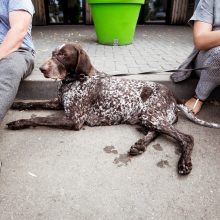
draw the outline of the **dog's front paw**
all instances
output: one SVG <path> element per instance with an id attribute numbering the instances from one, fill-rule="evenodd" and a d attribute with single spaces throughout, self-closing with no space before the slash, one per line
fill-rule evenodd
<path id="1" fill-rule="evenodd" d="M 190 159 L 187 160 L 183 157 L 181 157 L 178 163 L 178 173 L 181 175 L 187 175 L 191 172 L 192 168 L 192 164 Z"/>
<path id="2" fill-rule="evenodd" d="M 31 126 L 29 122 L 28 124 L 28 121 L 24 119 L 20 119 L 22 120 L 13 121 L 9 123 L 5 124 L 8 126 L 8 129 L 15 130 L 23 129 L 25 128 L 29 128 Z"/>

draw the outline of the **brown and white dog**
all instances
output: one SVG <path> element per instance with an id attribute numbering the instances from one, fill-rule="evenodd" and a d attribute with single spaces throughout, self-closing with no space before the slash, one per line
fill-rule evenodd
<path id="1" fill-rule="evenodd" d="M 210 123 L 199 120 L 182 105 L 178 105 L 173 95 L 169 89 L 163 85 L 153 82 L 112 77 L 104 73 L 99 72 L 93 67 L 87 54 L 78 44 L 71 43 L 63 45 L 54 51 L 51 58 L 39 68 L 46 78 L 59 79 L 62 81 L 58 91 L 58 98 L 54 100 L 43 102 L 26 103 L 18 102 L 13 104 L 12 108 L 17 109 L 62 109 L 66 112 L 64 116 L 36 117 L 28 119 L 21 119 L 7 124 L 9 129 L 20 129 L 38 126 L 45 126 L 68 129 L 77 130 L 81 129 L 83 125 L 94 126 L 126 124 L 138 124 L 144 127 L 148 132 L 145 136 L 136 142 L 130 149 L 129 154 L 136 155 L 143 153 L 150 142 L 160 133 L 167 135 L 178 141 L 181 147 L 181 156 L 178 163 L 178 173 L 182 175 L 189 174 L 192 168 L 191 157 L 191 153 L 194 145 L 192 136 L 183 133 L 177 130 L 173 125 L 177 119 L 177 109 L 181 109 L 186 115 L 189 118 L 195 122 L 202 125 L 220 128 L 219 124 Z"/>

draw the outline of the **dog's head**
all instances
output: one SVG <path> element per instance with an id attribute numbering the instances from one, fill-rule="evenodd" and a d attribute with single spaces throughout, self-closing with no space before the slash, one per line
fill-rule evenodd
<path id="1" fill-rule="evenodd" d="M 52 57 L 48 60 L 40 67 L 40 71 L 43 73 L 46 78 L 59 79 L 63 80 L 67 77 L 77 79 L 81 79 L 87 76 L 91 77 L 94 73 L 94 69 L 87 54 L 86 53 L 81 47 L 79 44 L 71 43 L 67 43 L 69 44 L 64 44 L 61 46 L 55 49 L 56 50 L 52 52 Z"/>

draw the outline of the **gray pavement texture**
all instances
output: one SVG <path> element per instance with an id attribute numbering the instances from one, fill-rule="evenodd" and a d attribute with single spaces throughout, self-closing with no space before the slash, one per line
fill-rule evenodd
<path id="1" fill-rule="evenodd" d="M 134 40 L 132 44 L 124 46 L 111 46 L 98 44 L 97 41 L 94 26 L 48 26 L 34 27 L 33 32 L 33 38 L 37 53 L 36 60 L 36 68 L 33 74 L 27 80 L 40 79 L 44 79 L 38 68 L 51 54 L 52 50 L 66 42 L 79 42 L 88 54 L 94 66 L 99 70 L 112 74 L 124 72 L 127 73 L 135 73 L 155 69 L 163 69 L 177 68 L 180 63 L 188 56 L 192 49 L 192 43 L 191 28 L 182 26 L 174 26 L 146 25 L 144 26 L 138 26 L 136 32 Z"/>
<path id="2" fill-rule="evenodd" d="M 2 163 L 0 167 L 0 220 L 35 220 L 143 220 L 149 219 L 162 220 L 216 220 L 220 219 L 220 190 L 219 186 L 220 154 L 219 146 L 220 140 L 219 130 L 195 125 L 180 115 L 176 128 L 195 137 L 195 145 L 192 155 L 193 169 L 190 175 L 182 177 L 177 174 L 177 163 L 180 155 L 178 145 L 166 136 L 160 136 L 151 143 L 143 155 L 131 158 L 127 157 L 126 153 L 131 145 L 144 135 L 137 130 L 138 126 L 125 125 L 97 127 L 92 128 L 86 126 L 80 131 L 68 131 L 43 127 L 16 131 L 7 130 L 5 124 L 16 119 L 33 117 L 37 115 L 42 116 L 56 113 L 49 111 L 14 111 L 10 110 L 0 127 L 0 159 Z M 97 68 L 109 73 L 122 72 L 129 72 L 133 73 L 150 69 L 176 68 L 189 53 L 192 46 L 190 28 L 178 26 L 138 26 L 133 45 L 122 47 L 111 47 L 97 44 L 94 30 L 92 26 L 53 26 L 51 27 L 34 27 L 34 38 L 36 47 L 38 51 L 35 71 L 24 83 L 34 82 L 35 87 L 41 90 L 51 88 L 39 73 L 37 68 L 51 52 L 52 48 L 67 41 L 79 41 L 88 53 Z M 220 105 L 218 101 L 210 101 L 205 103 L 203 110 L 198 116 L 203 119 L 220 123 L 219 109 Z M 153 76 L 149 80 L 159 81 L 164 77 L 169 77 L 166 73 L 159 76 Z M 120 68 L 116 62 L 123 64 Z M 131 61 L 132 56 L 136 61 Z M 138 56 L 144 59 L 136 59 Z M 190 90 L 186 85 L 185 89 Z"/>

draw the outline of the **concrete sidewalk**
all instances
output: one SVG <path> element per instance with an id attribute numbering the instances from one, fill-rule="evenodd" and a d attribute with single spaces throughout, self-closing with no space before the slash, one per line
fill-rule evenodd
<path id="1" fill-rule="evenodd" d="M 186 58 L 192 50 L 193 46 L 192 41 L 191 27 L 181 26 L 153 25 L 137 26 L 133 44 L 125 46 L 112 46 L 100 45 L 97 42 L 94 26 L 53 26 L 33 27 L 33 37 L 37 52 L 36 59 L 36 65 L 32 75 L 25 79 L 21 86 L 17 97 L 21 99 L 47 99 L 55 96 L 56 93 L 57 83 L 51 80 L 45 79 L 39 70 L 39 66 L 50 56 L 52 51 L 58 46 L 66 42 L 79 42 L 88 54 L 93 64 L 98 70 L 103 71 L 109 74 L 126 73 L 137 73 L 152 70 L 161 70 L 176 69 Z M 196 80 L 192 80 L 179 84 L 174 84 L 169 80 L 170 73 L 162 73 L 160 74 L 156 74 L 144 76 L 135 76 L 129 77 L 140 79 L 156 81 L 163 83 L 170 87 L 179 98 L 189 98 L 194 92 Z M 220 99 L 219 93 L 215 92 L 214 97 Z"/>
<path id="2" fill-rule="evenodd" d="M 192 155 L 193 169 L 190 175 L 182 177 L 177 174 L 177 163 L 180 155 L 178 144 L 165 136 L 160 136 L 151 143 L 145 153 L 133 159 L 125 155 L 128 150 L 143 134 L 137 131 L 138 126 L 125 125 L 97 127 L 92 128 L 86 126 L 80 131 L 73 131 L 47 128 L 43 127 L 16 131 L 8 130 L 4 124 L 17 119 L 54 114 L 62 114 L 61 112 L 41 111 L 9 111 L 0 127 L 0 160 L 3 164 L 0 168 L 0 220 L 145 220 L 220 220 L 220 190 L 219 186 L 220 154 L 219 144 L 220 140 L 219 130 L 195 125 L 180 115 L 176 128 L 185 133 L 190 134 L 194 137 L 195 144 Z M 165 69 L 176 68 L 182 62 L 192 49 L 191 29 L 187 27 L 173 26 L 138 26 L 133 45 L 121 47 L 104 46 L 97 44 L 93 26 L 51 26 L 49 27 L 34 27 L 34 39 L 37 50 L 36 67 L 32 75 L 25 80 L 19 90 L 18 98 L 39 99 L 51 98 L 55 95 L 56 83 L 50 80 L 43 78 L 37 68 L 51 53 L 56 46 L 68 41 L 79 41 L 88 53 L 97 69 L 110 73 L 135 73 L 155 69 Z M 169 80 L 169 74 L 159 74 L 147 76 L 134 76 L 134 78 L 161 81 L 174 90 L 180 97 L 185 98 L 193 92 L 193 80 L 183 85 L 173 85 Z M 203 119 L 220 123 L 219 101 L 205 102 L 203 110 L 198 116 Z"/>
<path id="3" fill-rule="evenodd" d="M 131 145 L 144 135 L 136 130 L 137 126 L 122 125 L 118 126 L 98 127 L 91 128 L 87 127 L 77 132 L 46 128 L 27 129 L 18 131 L 13 131 L 5 129 L 5 123 L 20 118 L 27 118 L 35 115 L 44 116 L 55 112 L 29 111 L 9 111 L 0 129 L 0 158 L 2 165 L 0 176 L 0 220 L 7 220 L 120 220 L 146 220 L 150 219 L 157 220 L 220 220 L 220 214 L 219 204 L 220 200 L 219 178 L 220 162 L 220 151 L 219 147 L 220 139 L 219 130 L 201 127 L 190 122 L 181 116 L 176 126 L 180 131 L 194 135 L 195 145 L 192 155 L 193 169 L 190 175 L 182 177 L 177 175 L 177 164 L 179 157 L 178 145 L 165 136 L 161 136 L 151 143 L 145 153 L 138 157 L 130 158 L 125 155 Z M 214 104 L 205 105 L 199 117 L 220 123 L 219 107 Z"/>

